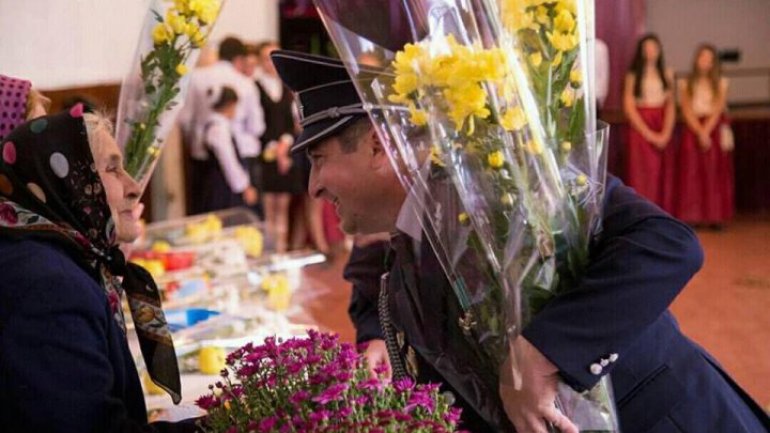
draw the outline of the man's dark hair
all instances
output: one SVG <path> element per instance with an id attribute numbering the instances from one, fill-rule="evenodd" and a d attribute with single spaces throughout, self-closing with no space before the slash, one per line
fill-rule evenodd
<path id="1" fill-rule="evenodd" d="M 344 129 L 337 135 L 340 145 L 341 151 L 344 153 L 354 153 L 357 149 L 358 143 L 363 135 L 370 131 L 373 127 L 373 126 L 368 116 L 363 116 L 353 121 L 353 123 Z"/>
<path id="2" fill-rule="evenodd" d="M 230 62 L 239 57 L 244 56 L 248 53 L 244 44 L 240 39 L 231 36 L 226 38 L 220 43 L 219 48 L 219 59 Z"/>
<path id="3" fill-rule="evenodd" d="M 223 86 L 221 93 L 217 101 L 213 104 L 212 108 L 217 111 L 225 108 L 229 105 L 234 104 L 238 102 L 238 96 L 234 89 L 228 86 Z"/>

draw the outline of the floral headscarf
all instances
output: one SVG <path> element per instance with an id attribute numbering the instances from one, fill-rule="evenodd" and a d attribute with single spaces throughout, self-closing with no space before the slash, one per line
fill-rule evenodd
<path id="1" fill-rule="evenodd" d="M 171 395 L 175 403 L 181 400 L 179 372 L 172 341 L 160 303 L 160 296 L 156 285 L 147 271 L 140 267 L 126 262 L 116 243 L 116 231 L 101 180 L 97 171 L 88 141 L 81 104 L 67 112 L 38 118 L 17 128 L 0 143 L 0 236 L 41 239 L 61 245 L 102 285 L 116 321 L 125 332 L 125 327 L 120 299 L 125 290 L 146 365 L 151 378 Z"/>

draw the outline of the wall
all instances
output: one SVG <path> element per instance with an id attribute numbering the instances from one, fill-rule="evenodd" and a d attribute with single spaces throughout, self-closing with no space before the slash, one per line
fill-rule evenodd
<path id="1" fill-rule="evenodd" d="M 716 45 L 718 49 L 737 48 L 742 52 L 741 63 L 725 65 L 725 69 L 760 67 L 770 68 L 770 0 L 646 0 L 646 26 L 649 31 L 657 33 L 663 42 L 667 63 L 677 71 L 686 71 L 690 69 L 693 53 L 699 43 L 708 42 Z M 729 100 L 734 102 L 745 101 L 770 100 L 770 78 L 766 75 L 762 78 L 733 78 Z"/>
<path id="2" fill-rule="evenodd" d="M 53 89 L 120 82 L 132 62 L 137 38 L 151 0 L 0 0 L 0 73 L 31 79 L 36 87 L 43 89 Z M 278 39 L 278 0 L 226 0 L 226 4 L 211 40 L 215 43 L 225 36 L 236 35 L 248 40 Z"/>

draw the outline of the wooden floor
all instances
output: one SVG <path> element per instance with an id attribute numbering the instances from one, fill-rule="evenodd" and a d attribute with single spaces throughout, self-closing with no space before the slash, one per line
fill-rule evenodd
<path id="1" fill-rule="evenodd" d="M 721 232 L 697 231 L 705 251 L 705 263 L 703 268 L 694 278 L 671 307 L 686 334 L 703 346 L 717 358 L 731 375 L 766 409 L 770 409 L 770 219 L 746 219 L 737 221 Z"/>
<path id="2" fill-rule="evenodd" d="M 672 308 L 686 334 L 703 346 L 717 358 L 731 375 L 764 407 L 770 409 L 770 218 L 758 219 L 741 218 L 721 232 L 698 231 L 706 256 L 705 265 L 676 300 Z M 306 274 L 312 289 L 298 293 L 296 301 L 304 306 L 322 328 L 339 333 L 342 339 L 350 341 L 354 340 L 354 331 L 346 312 L 351 287 L 340 277 L 348 254 L 341 252 L 329 263 L 312 267 Z"/>

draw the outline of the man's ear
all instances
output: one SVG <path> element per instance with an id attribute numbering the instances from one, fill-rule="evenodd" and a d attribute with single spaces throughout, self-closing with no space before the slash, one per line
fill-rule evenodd
<path id="1" fill-rule="evenodd" d="M 368 151 L 371 152 L 372 158 L 372 168 L 379 168 L 385 165 L 391 165 L 383 144 L 378 135 L 375 128 L 371 128 L 367 134 Z"/>

